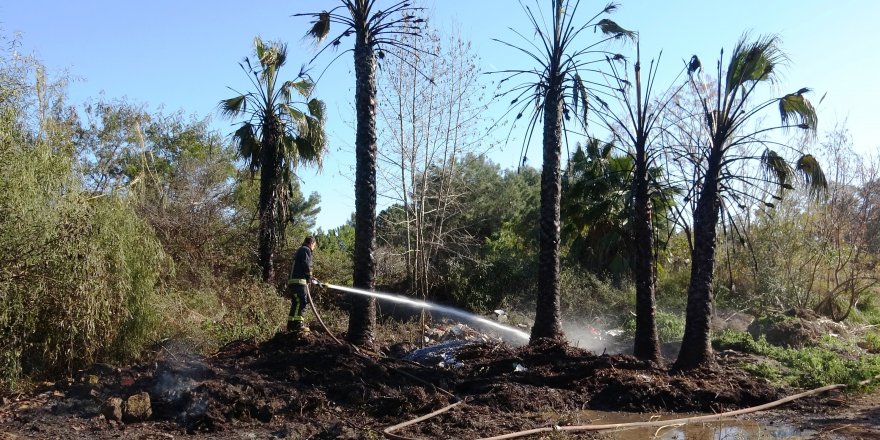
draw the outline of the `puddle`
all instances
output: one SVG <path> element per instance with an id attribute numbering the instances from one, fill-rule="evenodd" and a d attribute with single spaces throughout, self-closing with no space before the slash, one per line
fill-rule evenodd
<path id="1" fill-rule="evenodd" d="M 658 427 L 641 428 L 602 432 L 597 438 L 612 440 L 738 440 L 803 439 L 812 438 L 818 432 L 809 430 L 803 430 L 791 425 L 777 423 L 768 424 L 753 420 L 732 418 L 722 421 L 693 423 L 685 425 L 673 425 Z M 569 414 L 565 421 L 565 425 L 608 424 L 653 421 L 657 420 L 682 418 L 700 414 L 665 414 L 661 416 L 645 414 L 621 413 L 594 411 L 582 411 L 575 414 Z"/>
<path id="2" fill-rule="evenodd" d="M 640 429 L 607 433 L 601 438 L 619 440 L 653 439 L 658 440 L 727 440 L 808 439 L 817 432 L 804 432 L 792 426 L 763 426 L 756 422 L 739 420 L 725 421 L 693 424 L 660 428 Z"/>

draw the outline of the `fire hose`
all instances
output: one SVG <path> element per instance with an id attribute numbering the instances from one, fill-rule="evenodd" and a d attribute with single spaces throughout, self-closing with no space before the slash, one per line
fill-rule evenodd
<path id="1" fill-rule="evenodd" d="M 310 289 L 305 289 L 306 293 L 307 299 L 315 316 L 325 333 L 329 335 L 335 342 L 341 345 L 344 345 L 343 342 L 336 338 L 326 325 L 318 311 L 312 298 L 310 294 Z M 324 287 L 324 284 L 317 280 L 313 280 L 313 283 L 320 287 Z"/>

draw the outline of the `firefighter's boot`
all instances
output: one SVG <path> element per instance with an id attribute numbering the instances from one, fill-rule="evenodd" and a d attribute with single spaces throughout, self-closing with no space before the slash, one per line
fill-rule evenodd
<path id="1" fill-rule="evenodd" d="M 309 327 L 305 324 L 303 320 L 289 320 L 287 324 L 287 328 L 288 332 L 291 332 L 301 334 L 308 334 L 310 331 Z"/>

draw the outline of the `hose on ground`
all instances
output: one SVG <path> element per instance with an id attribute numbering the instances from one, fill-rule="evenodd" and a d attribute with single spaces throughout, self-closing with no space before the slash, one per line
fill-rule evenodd
<path id="1" fill-rule="evenodd" d="M 813 395 L 838 389 L 848 388 L 846 384 L 834 384 L 798 393 L 775 401 L 760 405 L 722 413 L 665 420 L 609 424 L 575 425 L 558 427 L 545 427 L 526 430 L 489 437 L 485 437 L 477 440 L 499 440 L 519 438 L 541 433 L 554 432 L 574 432 L 618 430 L 651 427 L 658 427 L 687 424 L 697 422 L 717 421 L 741 415 L 767 410 L 798 399 Z M 395 440 L 418 440 L 394 434 L 392 432 L 439 415 L 455 407 L 461 402 L 457 403 L 417 418 L 386 428 L 383 432 L 387 438 Z M 874 380 L 880 379 L 879 375 L 862 381 L 857 384 L 864 386 Z"/>
<path id="2" fill-rule="evenodd" d="M 305 289 L 308 301 L 315 316 L 321 326 L 326 333 L 336 342 L 341 345 L 344 345 L 340 340 L 336 338 L 326 325 L 317 309 L 313 300 L 310 294 L 310 289 Z"/>

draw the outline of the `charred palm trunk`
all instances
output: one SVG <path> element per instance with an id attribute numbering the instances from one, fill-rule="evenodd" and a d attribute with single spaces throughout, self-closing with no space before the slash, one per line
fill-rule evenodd
<path id="1" fill-rule="evenodd" d="M 357 120 L 355 153 L 356 157 L 355 202 L 355 238 L 353 280 L 355 287 L 370 290 L 374 289 L 375 265 L 374 257 L 376 194 L 376 176 L 377 142 L 375 117 L 376 113 L 376 61 L 374 52 L 370 42 L 372 37 L 367 26 L 368 17 L 365 10 L 363 16 L 353 17 L 358 26 L 356 30 L 356 41 L 354 51 L 356 82 L 355 100 Z M 351 308 L 347 340 L 357 345 L 368 345 L 372 343 L 376 317 L 376 306 L 375 299 L 360 295 L 350 295 Z"/>
<path id="2" fill-rule="evenodd" d="M 634 276 L 636 287 L 636 328 L 634 346 L 634 355 L 639 359 L 659 362 L 660 358 L 659 341 L 657 333 L 655 317 L 656 309 L 655 291 L 656 279 L 653 249 L 654 245 L 652 210 L 649 188 L 648 167 L 644 144 L 637 146 L 633 187 L 634 201 L 634 223 L 633 221 L 635 247 Z"/>
<path id="3" fill-rule="evenodd" d="M 544 103 L 543 164 L 541 184 L 538 277 L 538 293 L 536 304 L 535 322 L 531 333 L 530 342 L 534 343 L 540 338 L 562 339 L 560 320 L 560 277 L 559 254 L 560 230 L 560 207 L 561 187 L 560 164 L 562 132 L 562 85 L 563 77 L 557 73 L 550 77 Z M 550 72 L 559 72 L 559 60 L 552 61 Z"/>
<path id="4" fill-rule="evenodd" d="M 720 214 L 719 181 L 722 156 L 721 148 L 714 148 L 709 158 L 707 171 L 694 213 L 694 244 L 691 260 L 692 267 L 686 312 L 686 325 L 680 353 L 673 367 L 674 370 L 687 370 L 711 366 L 715 364 L 710 342 L 710 321 L 713 296 L 713 281 L 717 232 L 716 228 Z"/>
<path id="5" fill-rule="evenodd" d="M 279 174 L 280 161 L 278 159 L 277 142 L 279 138 L 277 121 L 271 116 L 266 116 L 263 121 L 264 131 L 261 146 L 260 188 L 258 212 L 259 218 L 259 232 L 258 257 L 263 281 L 270 283 L 274 282 L 274 253 L 276 240 L 275 195 L 275 187 Z"/>

